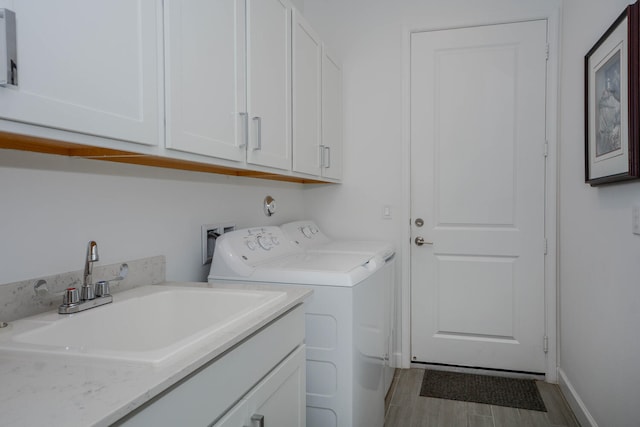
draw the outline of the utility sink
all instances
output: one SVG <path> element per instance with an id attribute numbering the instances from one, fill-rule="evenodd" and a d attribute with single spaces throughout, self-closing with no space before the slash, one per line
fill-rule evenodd
<path id="1" fill-rule="evenodd" d="M 285 292 L 253 290 L 238 290 L 175 286 L 154 285 L 144 286 L 116 294 L 113 303 L 72 315 L 62 315 L 50 313 L 34 316 L 13 322 L 10 330 L 0 333 L 0 350 L 131 361 L 157 365 L 182 352 L 191 349 L 216 334 L 221 334 L 248 316 L 265 310 L 285 298 Z"/>

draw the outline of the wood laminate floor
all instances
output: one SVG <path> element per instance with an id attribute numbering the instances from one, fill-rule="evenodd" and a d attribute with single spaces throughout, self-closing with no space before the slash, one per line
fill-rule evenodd
<path id="1" fill-rule="evenodd" d="M 414 368 L 410 369 L 396 370 L 396 376 L 387 396 L 387 409 L 384 427 L 579 427 L 574 415 L 566 403 L 557 385 L 547 383 L 540 381 L 536 382 L 548 412 L 532 411 L 506 407 L 425 397 L 419 395 L 424 370 Z"/>

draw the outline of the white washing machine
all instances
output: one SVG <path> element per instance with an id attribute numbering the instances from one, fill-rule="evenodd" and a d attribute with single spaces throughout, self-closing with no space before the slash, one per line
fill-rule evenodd
<path id="1" fill-rule="evenodd" d="M 282 230 L 289 240 L 302 248 L 309 253 L 329 253 L 360 254 L 379 257 L 385 261 L 385 266 L 380 274 L 384 275 L 387 282 L 387 302 L 384 307 L 386 311 L 384 312 L 386 328 L 385 336 L 387 337 L 384 374 L 384 390 L 386 395 L 392 383 L 394 372 L 390 359 L 394 349 L 395 321 L 396 314 L 395 307 L 395 249 L 392 244 L 384 241 L 331 239 L 321 231 L 313 220 L 302 220 L 287 223 L 280 226 Z"/>
<path id="2" fill-rule="evenodd" d="M 302 285 L 314 289 L 314 294 L 305 302 L 307 379 L 307 427 L 382 427 L 384 422 L 384 370 L 386 350 L 384 315 L 386 296 L 385 262 L 381 257 L 355 253 L 309 253 L 288 239 L 279 227 L 261 227 L 234 231 L 218 237 L 209 278 L 210 283 L 252 282 L 296 286 Z"/>

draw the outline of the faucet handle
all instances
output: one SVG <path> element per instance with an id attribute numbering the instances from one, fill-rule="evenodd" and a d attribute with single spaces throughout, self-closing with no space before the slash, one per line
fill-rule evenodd
<path id="1" fill-rule="evenodd" d="M 109 281 L 97 281 L 95 285 L 95 296 L 98 297 L 102 297 L 110 295 L 110 292 Z"/>
<path id="2" fill-rule="evenodd" d="M 65 290 L 63 297 L 63 306 L 70 306 L 78 304 L 80 300 L 79 295 L 77 288 L 73 287 L 70 287 Z"/>
<path id="3" fill-rule="evenodd" d="M 92 300 L 95 299 L 94 285 L 90 284 L 86 284 L 88 285 L 83 285 L 81 288 L 81 293 L 80 297 L 82 301 Z"/>

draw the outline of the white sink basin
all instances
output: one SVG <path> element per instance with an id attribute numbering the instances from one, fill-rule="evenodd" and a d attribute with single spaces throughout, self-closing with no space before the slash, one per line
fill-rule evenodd
<path id="1" fill-rule="evenodd" d="M 116 294 L 113 303 L 72 315 L 63 315 L 48 313 L 12 322 L 11 330 L 0 334 L 0 350 L 47 353 L 74 356 L 142 362 L 156 365 L 181 352 L 226 329 L 251 314 L 264 310 L 285 298 L 285 292 L 235 290 L 210 288 L 159 286 L 142 287 Z"/>

